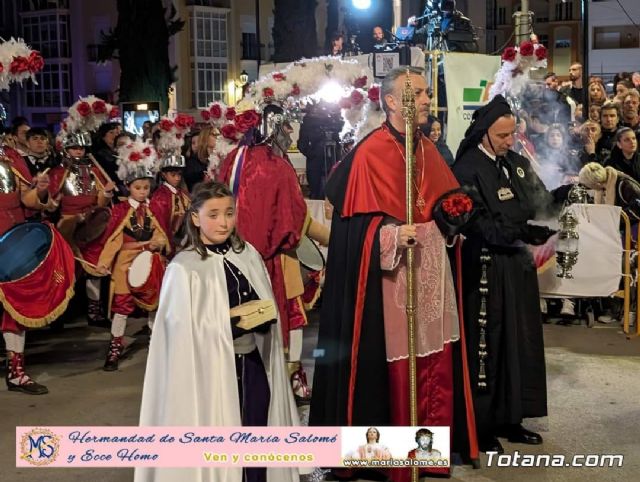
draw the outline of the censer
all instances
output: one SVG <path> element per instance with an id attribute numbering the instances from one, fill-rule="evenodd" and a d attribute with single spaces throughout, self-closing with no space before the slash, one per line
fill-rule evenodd
<path id="1" fill-rule="evenodd" d="M 578 219 L 571 209 L 565 208 L 560 216 L 558 220 L 560 227 L 556 249 L 557 276 L 566 279 L 573 279 L 572 270 L 578 260 L 579 233 L 577 232 Z"/>

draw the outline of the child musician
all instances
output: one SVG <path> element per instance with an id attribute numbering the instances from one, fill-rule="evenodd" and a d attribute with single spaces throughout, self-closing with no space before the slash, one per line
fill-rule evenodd
<path id="1" fill-rule="evenodd" d="M 111 219 L 101 239 L 96 272 L 101 275 L 111 274 L 112 291 L 114 295 L 111 304 L 112 317 L 111 332 L 112 336 L 104 367 L 105 372 L 117 370 L 118 362 L 124 348 L 123 340 L 128 316 L 134 312 L 136 305 L 149 312 L 149 327 L 153 325 L 159 288 L 162 281 L 163 267 L 159 269 L 155 265 L 150 269 L 147 292 L 144 301 L 139 297 L 132 295 L 128 281 L 128 272 L 133 260 L 145 250 L 155 252 L 168 252 L 170 248 L 168 236 L 150 209 L 149 200 L 151 185 L 154 175 L 152 171 L 156 157 L 155 150 L 147 143 L 136 141 L 121 147 L 118 151 L 118 176 L 126 185 L 130 193 L 127 202 L 120 203 L 113 207 Z"/>
<path id="2" fill-rule="evenodd" d="M 235 202 L 229 189 L 221 183 L 207 181 L 196 186 L 192 196 L 192 203 L 186 217 L 187 246 L 177 254 L 169 265 L 163 282 L 153 338 L 150 347 L 142 398 L 140 424 L 144 426 L 288 426 L 300 424 L 286 369 L 279 318 L 267 271 L 260 255 L 255 248 L 241 239 L 235 230 Z M 299 480 L 299 471 L 293 468 L 203 468 L 166 469 L 136 468 L 135 482 L 199 480 L 291 482 Z"/>

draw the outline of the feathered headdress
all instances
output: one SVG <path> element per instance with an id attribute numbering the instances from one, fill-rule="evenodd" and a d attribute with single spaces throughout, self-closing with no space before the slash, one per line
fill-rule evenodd
<path id="1" fill-rule="evenodd" d="M 195 122 L 194 118 L 190 115 L 178 113 L 173 120 L 167 116 L 163 116 L 159 122 L 159 138 L 156 146 L 159 157 L 159 162 L 158 169 L 177 168 L 185 168 L 185 159 L 181 154 L 181 149 L 184 143 L 184 138 L 190 131 Z"/>
<path id="2" fill-rule="evenodd" d="M 38 51 L 30 49 L 22 39 L 12 39 L 0 42 L 0 90 L 8 90 L 12 82 L 22 83 L 24 80 L 31 79 L 36 85 L 35 76 L 37 72 L 41 71 L 44 66 L 44 59 Z"/>
<path id="3" fill-rule="evenodd" d="M 148 178 L 153 179 L 155 175 L 154 171 L 156 166 L 158 157 L 155 149 L 149 141 L 143 141 L 139 138 L 118 148 L 117 155 L 117 160 L 118 168 L 117 175 L 125 184 L 129 184 L 135 180 Z"/>
<path id="4" fill-rule="evenodd" d="M 61 124 L 61 128 L 56 138 L 56 146 L 58 149 L 75 145 L 87 145 L 85 144 L 76 144 L 80 137 L 86 137 L 88 133 L 95 131 L 103 124 L 107 122 L 112 122 L 119 117 L 119 112 L 118 107 L 108 103 L 93 95 L 85 97 L 81 97 L 68 110 L 68 115 Z"/>

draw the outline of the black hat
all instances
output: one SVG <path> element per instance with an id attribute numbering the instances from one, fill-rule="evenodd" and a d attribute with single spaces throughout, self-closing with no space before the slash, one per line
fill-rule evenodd
<path id="1" fill-rule="evenodd" d="M 481 140 L 491 126 L 501 117 L 506 115 L 513 114 L 510 106 L 502 95 L 498 94 L 487 104 L 474 112 L 470 126 L 465 133 L 465 137 L 461 143 L 456 154 L 456 161 L 468 150 L 476 146 Z"/>

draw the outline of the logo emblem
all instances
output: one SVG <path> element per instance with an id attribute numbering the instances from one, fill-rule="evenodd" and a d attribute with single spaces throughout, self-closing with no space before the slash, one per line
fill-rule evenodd
<path id="1" fill-rule="evenodd" d="M 36 466 L 44 466 L 53 463 L 56 459 L 59 453 L 60 437 L 47 429 L 39 428 L 35 428 L 22 436 L 20 446 L 21 454 L 21 458 L 30 464 Z"/>
<path id="2" fill-rule="evenodd" d="M 525 176 L 525 172 L 523 168 L 522 167 L 518 167 L 516 171 L 518 176 L 522 178 L 526 177 Z"/>

